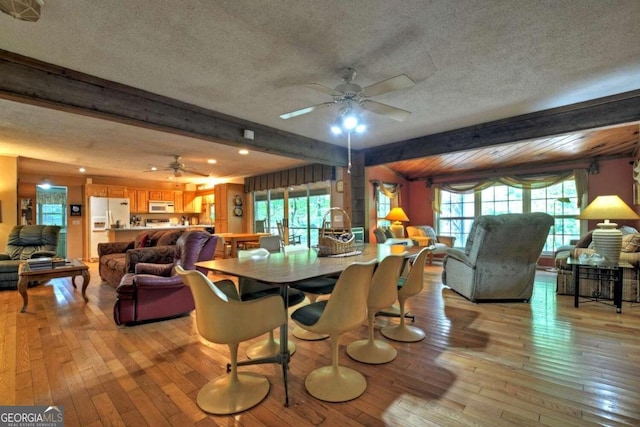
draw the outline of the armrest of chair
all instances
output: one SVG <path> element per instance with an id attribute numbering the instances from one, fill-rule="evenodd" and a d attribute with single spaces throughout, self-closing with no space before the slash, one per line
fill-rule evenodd
<path id="1" fill-rule="evenodd" d="M 134 242 L 118 242 L 102 243 L 98 243 L 98 255 L 100 256 L 117 253 L 125 253 L 129 249 L 133 249 Z"/>
<path id="2" fill-rule="evenodd" d="M 450 248 L 446 250 L 446 256 L 450 258 L 458 261 L 472 268 L 476 268 L 474 264 L 467 255 L 467 254 L 462 251 L 457 249 Z"/>
<path id="3" fill-rule="evenodd" d="M 168 277 L 171 276 L 171 272 L 174 265 L 173 263 L 164 264 L 160 264 L 146 263 L 143 262 L 135 264 L 135 274 L 149 274 L 151 275 Z"/>
<path id="4" fill-rule="evenodd" d="M 170 245 L 168 246 L 142 247 L 143 248 L 130 249 L 126 251 L 125 266 L 125 271 L 129 273 L 135 273 L 135 265 L 139 263 L 164 264 L 173 263 L 175 254 L 175 245 Z"/>
<path id="5" fill-rule="evenodd" d="M 56 256 L 56 252 L 54 251 L 35 251 L 31 256 L 31 258 L 50 257 L 54 257 Z"/>
<path id="6" fill-rule="evenodd" d="M 138 292 L 142 288 L 157 290 L 162 290 L 179 287 L 185 286 L 181 277 L 177 275 L 166 277 L 158 276 L 147 274 L 139 274 L 134 277 L 133 281 L 134 285 L 138 288 Z"/>
<path id="7" fill-rule="evenodd" d="M 1 253 L 0 256 L 0 261 L 7 260 L 11 260 L 11 258 L 8 254 L 4 253 Z"/>
<path id="8" fill-rule="evenodd" d="M 453 248 L 455 243 L 456 237 L 454 236 L 437 236 L 437 241 L 446 245 L 451 248 Z"/>

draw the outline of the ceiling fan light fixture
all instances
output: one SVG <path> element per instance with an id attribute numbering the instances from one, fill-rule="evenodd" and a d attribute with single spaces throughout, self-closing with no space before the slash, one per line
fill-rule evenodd
<path id="1" fill-rule="evenodd" d="M 0 10 L 18 20 L 33 22 L 38 21 L 41 13 L 39 8 L 44 4 L 44 0 L 0 0 Z"/>

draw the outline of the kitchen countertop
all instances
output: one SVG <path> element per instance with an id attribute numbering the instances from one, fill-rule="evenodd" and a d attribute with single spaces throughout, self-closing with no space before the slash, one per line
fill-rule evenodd
<path id="1" fill-rule="evenodd" d="M 158 230 L 181 229 L 195 229 L 207 227 L 206 225 L 190 225 L 186 226 L 182 225 L 172 225 L 170 226 L 157 227 L 151 226 L 137 226 L 125 228 L 113 228 L 106 230 L 109 231 L 119 232 L 126 231 L 135 231 Z"/>

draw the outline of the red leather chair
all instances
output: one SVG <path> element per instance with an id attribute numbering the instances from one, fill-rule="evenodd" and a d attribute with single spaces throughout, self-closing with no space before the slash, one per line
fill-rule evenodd
<path id="1" fill-rule="evenodd" d="M 214 259 L 217 237 L 205 231 L 191 231 L 183 234 L 176 243 L 174 262 L 169 264 L 160 264 L 140 263 L 136 264 L 136 273 L 127 273 L 122 279 L 117 289 L 118 296 L 114 308 L 114 320 L 117 325 L 131 325 L 145 321 L 165 319 L 182 315 L 194 310 L 195 306 L 190 288 L 183 283 L 182 277 L 176 273 L 175 266 L 179 265 L 186 270 L 194 270 L 196 262 Z M 199 269 L 203 274 L 207 274 L 206 270 Z"/>

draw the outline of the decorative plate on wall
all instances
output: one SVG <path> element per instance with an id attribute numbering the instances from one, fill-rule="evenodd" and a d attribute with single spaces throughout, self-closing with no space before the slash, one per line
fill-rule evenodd
<path id="1" fill-rule="evenodd" d="M 236 206 L 242 206 L 243 204 L 242 199 L 239 194 L 235 196 L 235 201 L 234 201 Z"/>
<path id="2" fill-rule="evenodd" d="M 243 209 L 241 207 L 237 206 L 234 209 L 234 215 L 240 217 L 243 215 Z"/>

